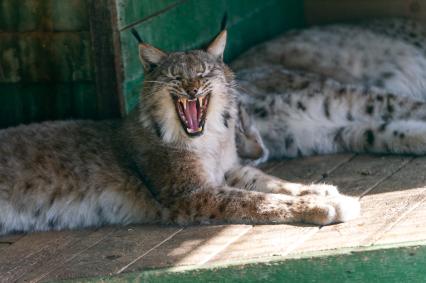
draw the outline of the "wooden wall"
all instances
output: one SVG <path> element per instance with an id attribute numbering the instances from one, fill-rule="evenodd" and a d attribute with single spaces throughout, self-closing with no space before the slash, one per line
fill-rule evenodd
<path id="1" fill-rule="evenodd" d="M 0 127 L 4 127 L 34 121 L 71 118 L 100 118 L 114 115 L 114 109 L 105 111 L 98 99 L 94 63 L 93 42 L 90 17 L 91 7 L 83 0 L 0 0 Z"/>
<path id="2" fill-rule="evenodd" d="M 205 46 L 219 31 L 223 14 L 228 13 L 228 44 L 225 56 L 225 60 L 231 59 L 254 44 L 269 38 L 290 28 L 304 26 L 303 7 L 303 1 L 299 0 L 185 0 L 116 0 L 118 34 L 120 42 L 121 56 L 121 83 L 122 111 L 126 113 L 136 105 L 140 94 L 142 78 L 142 69 L 138 58 L 137 43 L 130 33 L 130 28 L 134 27 L 145 41 L 166 51 L 186 50 Z"/>

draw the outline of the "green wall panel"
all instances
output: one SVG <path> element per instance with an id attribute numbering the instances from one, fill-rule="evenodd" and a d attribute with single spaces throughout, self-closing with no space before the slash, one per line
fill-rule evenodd
<path id="1" fill-rule="evenodd" d="M 78 31 L 89 30 L 88 14 L 85 0 L 0 0 L 0 31 L 8 31 L 12 32 L 21 31 Z"/>
<path id="2" fill-rule="evenodd" d="M 92 32 L 90 28 L 89 6 L 87 0 L 0 0 L 0 128 L 25 123 L 47 120 L 73 118 L 99 118 L 99 105 L 95 80 L 92 43 Z"/>
<path id="3" fill-rule="evenodd" d="M 144 20 L 134 26 L 144 40 L 166 51 L 186 50 L 205 46 L 219 31 L 220 23 L 225 12 L 228 13 L 228 27 L 229 32 L 228 45 L 225 55 L 225 60 L 228 61 L 254 44 L 267 39 L 287 29 L 303 26 L 303 2 L 298 0 L 266 0 L 262 1 L 254 0 L 188 0 Z M 140 91 L 143 74 L 138 58 L 137 43 L 131 34 L 129 29 L 125 29 L 120 32 L 121 48 L 121 55 L 124 73 L 123 92 L 126 112 L 130 111 L 137 103 Z M 141 12 L 141 18 L 146 17 L 145 13 Z M 143 12 L 143 3 L 139 9 Z M 122 13 L 119 6 L 118 14 Z M 133 14 L 133 22 L 136 19 Z"/>
<path id="4" fill-rule="evenodd" d="M 92 80 L 93 74 L 93 70 L 91 54 L 91 45 L 89 32 L 73 32 L 35 33 L 32 32 L 28 33 L 0 33 L 0 57 L 2 64 L 2 74 L 0 74 L 0 83 L 21 82 L 56 81 L 66 82 L 67 81 L 88 81 Z"/>
<path id="5" fill-rule="evenodd" d="M 59 83 L 53 84 L 35 83 L 23 84 L 0 84 L 0 127 L 4 127 L 33 122 L 48 120 L 53 120 L 71 118 L 97 118 L 96 96 L 93 95 L 95 87 L 93 83 Z"/>

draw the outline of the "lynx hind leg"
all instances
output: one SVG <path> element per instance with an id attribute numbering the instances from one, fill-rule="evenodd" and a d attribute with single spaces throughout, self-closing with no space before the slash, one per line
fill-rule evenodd
<path id="1" fill-rule="evenodd" d="M 310 194 L 322 196 L 336 196 L 340 195 L 336 186 L 324 184 L 315 184 L 305 185 L 298 183 L 294 183 L 286 181 L 264 173 L 262 171 L 252 167 L 246 166 L 241 167 L 237 167 L 227 172 L 225 176 L 228 185 L 246 190 L 257 191 L 268 193 L 285 194 L 295 196 L 301 196 Z"/>
<path id="2" fill-rule="evenodd" d="M 320 225 L 325 225 L 348 221 L 358 217 L 360 213 L 360 205 L 357 199 L 344 196 L 320 196 L 316 195 L 296 196 L 292 196 L 281 194 L 274 194 L 250 191 L 228 187 L 214 188 L 193 191 L 190 196 L 186 195 L 183 201 L 179 201 L 179 210 L 172 209 L 172 218 L 179 219 L 179 223 L 183 224 L 195 221 L 205 223 L 209 223 L 217 221 L 222 222 L 259 224 L 284 223 L 308 223 Z"/>

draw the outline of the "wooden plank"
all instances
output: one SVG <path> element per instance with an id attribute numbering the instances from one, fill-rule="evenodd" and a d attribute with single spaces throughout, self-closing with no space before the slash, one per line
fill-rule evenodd
<path id="1" fill-rule="evenodd" d="M 22 238 L 2 251 L 2 254 L 0 258 L 0 269 L 1 279 L 5 282 L 14 282 L 18 280 L 23 276 L 38 268 L 50 260 L 54 256 L 59 254 L 69 246 L 86 240 L 90 243 L 93 238 L 103 237 L 106 233 L 99 234 L 98 232 L 96 237 L 92 237 L 92 233 L 97 233 L 90 230 L 82 230 L 80 231 L 69 231 L 51 232 L 33 233 Z"/>
<path id="2" fill-rule="evenodd" d="M 424 183 L 424 177 L 417 178 L 418 172 L 423 172 L 425 168 L 413 162 L 409 162 L 412 158 L 395 156 L 383 157 L 377 157 L 361 156 L 347 165 L 343 166 L 330 175 L 333 184 L 339 184 L 342 191 L 354 195 L 363 195 L 365 191 L 369 193 L 361 198 L 362 214 L 359 219 L 337 225 L 322 227 L 319 232 L 305 242 L 300 248 L 296 249 L 293 253 L 302 253 L 312 251 L 371 245 L 385 231 L 399 220 L 400 216 L 408 211 L 422 199 L 425 193 L 424 189 L 411 190 L 408 194 L 402 190 L 413 187 L 397 180 L 404 179 L 409 179 L 413 186 Z M 362 176 L 353 175 L 359 171 Z"/>
<path id="3" fill-rule="evenodd" d="M 339 191 L 344 194 L 355 196 L 361 196 L 375 187 L 384 180 L 399 170 L 412 160 L 412 157 L 398 156 L 393 156 L 385 155 L 387 156 L 371 155 L 358 155 L 348 163 L 345 164 L 330 174 L 324 180 L 326 183 L 330 183 L 339 187 Z"/>
<path id="4" fill-rule="evenodd" d="M 16 242 L 20 239 L 26 235 L 24 234 L 8 234 L 10 235 L 6 235 L 0 236 L 0 243 L 11 244 L 15 243 Z"/>
<path id="5" fill-rule="evenodd" d="M 321 156 L 315 156 L 282 161 L 278 163 L 273 167 L 265 171 L 270 174 L 280 178 L 294 182 L 306 183 L 320 181 L 329 176 L 331 172 L 351 161 L 356 156 L 353 154 L 335 154 L 337 155 Z"/>
<path id="6" fill-rule="evenodd" d="M 90 17 L 90 31 L 93 49 L 94 75 L 96 84 L 97 102 L 97 113 L 99 118 L 114 118 L 120 116 L 120 107 L 117 82 L 117 72 L 118 66 L 115 61 L 115 56 L 119 57 L 119 50 L 114 50 L 113 38 L 116 36 L 115 29 L 116 22 L 114 15 L 115 11 L 110 0 L 100 0 L 96 1 L 88 1 Z"/>
<path id="7" fill-rule="evenodd" d="M 19 31 L 78 31 L 89 30 L 88 18 L 85 0 L 67 0 L 63 1 L 49 0 L 22 0 L 18 1 L 12 0 L 2 0 L 0 3 L 0 32 Z"/>
<path id="8" fill-rule="evenodd" d="M 121 272 L 131 272 L 135 271 L 155 268 L 156 269 L 173 266 L 199 266 L 207 262 L 251 229 L 252 225 L 222 225 L 218 226 L 196 226 L 186 228 L 174 237 L 155 249 L 151 252 L 132 264 L 119 271 Z"/>
<path id="9" fill-rule="evenodd" d="M 326 250 L 347 248 L 372 245 L 379 236 L 391 226 L 398 221 L 401 215 L 410 210 L 411 206 L 416 205 L 417 200 L 425 193 L 422 191 L 412 192 L 408 197 L 402 193 L 390 193 L 385 196 L 379 194 L 375 195 L 368 195 L 361 199 L 361 208 L 362 214 L 360 218 L 349 222 L 331 226 L 322 227 L 318 233 L 303 243 L 299 248 L 294 250 L 293 254 L 322 251 Z"/>
<path id="10" fill-rule="evenodd" d="M 284 1 L 274 0 L 259 1 L 255 0 L 239 1 L 228 1 L 224 0 L 212 1 L 206 1 L 188 0 L 181 4 L 134 26 L 144 40 L 166 51 L 185 50 L 203 47 L 218 33 L 221 21 L 225 12 L 229 14 L 228 27 L 229 35 L 228 45 L 224 60 L 228 61 L 254 44 L 267 39 L 287 29 L 303 25 L 303 11 L 302 2 L 297 0 Z M 142 70 L 138 57 L 137 43 L 127 28 L 120 33 L 124 77 L 123 90 L 125 97 L 125 110 L 130 111 L 137 103 L 141 88 Z M 199 23 L 194 26 L 194 22 Z"/>
<path id="11" fill-rule="evenodd" d="M 426 202 L 424 197 L 422 202 L 421 200 L 418 206 L 413 208 L 413 210 L 406 214 L 401 216 L 401 218 L 395 225 L 391 226 L 381 235 L 375 240 L 374 245 L 384 245 L 388 244 L 408 242 L 413 241 L 421 241 L 426 240 Z"/>
<path id="12" fill-rule="evenodd" d="M 16 242 L 20 239 L 26 235 L 24 234 L 9 234 L 11 235 L 6 235 L 0 236 L 0 251 L 8 247 Z"/>
<path id="13" fill-rule="evenodd" d="M 57 83 L 52 84 L 48 83 L 32 83 L 28 84 L 0 84 L 0 128 L 3 128 L 20 124 L 48 120 L 52 120 L 72 118 L 98 118 L 95 88 L 93 83 Z"/>
<path id="14" fill-rule="evenodd" d="M 39 253 L 44 250 L 48 249 L 49 245 L 55 246 L 62 241 L 64 241 L 69 237 L 68 232 L 61 232 L 55 233 L 35 233 L 28 235 L 24 237 L 19 241 L 2 252 L 0 259 L 0 273 L 2 276 L 7 276 L 11 277 L 17 274 L 13 273 L 14 269 L 19 269 L 24 263 L 26 259 L 31 257 Z"/>
<path id="15" fill-rule="evenodd" d="M 0 251 L 2 251 L 4 249 L 8 248 L 11 244 L 10 243 L 6 243 L 0 242 Z"/>
<path id="16" fill-rule="evenodd" d="M 37 32 L 30 33 L 0 33 L 0 47 L 2 59 L 2 75 L 0 78 L 0 83 L 4 83 L 52 81 L 58 82 L 93 81 L 93 67 L 91 53 L 91 44 L 89 32 L 57 32 L 53 33 Z"/>
<path id="17" fill-rule="evenodd" d="M 88 249 L 94 246 L 112 233 L 117 229 L 114 227 L 106 227 L 87 234 L 86 236 L 82 237 L 80 235 L 76 236 L 76 240 L 69 243 L 70 244 L 62 245 L 59 249 L 49 253 L 48 255 L 41 260 L 31 263 L 31 269 L 19 275 L 19 282 L 34 282 L 43 281 L 50 273 L 59 268 L 79 255 Z M 48 249 L 53 249 L 50 245 Z"/>
<path id="18" fill-rule="evenodd" d="M 389 283 L 410 282 L 424 282 L 424 267 L 426 260 L 426 245 L 392 249 L 363 251 L 357 251 L 329 256 L 286 260 L 264 263 L 255 263 L 243 265 L 235 265 L 205 269 L 201 269 L 178 272 L 168 270 L 164 271 L 148 271 L 140 273 L 132 273 L 116 277 L 93 278 L 89 280 L 82 280 L 78 282 L 103 282 L 107 281 L 114 282 L 179 282 L 183 283 L 202 282 L 278 282 L 328 282 L 332 283 L 351 282 L 385 282 Z"/>
<path id="19" fill-rule="evenodd" d="M 53 281 L 65 279 L 78 278 L 118 273 L 124 267 L 136 260 L 140 258 L 144 258 L 145 254 L 150 254 L 152 249 L 172 237 L 182 229 L 173 227 L 143 226 L 133 226 L 119 229 L 92 247 L 80 253 L 70 260 L 63 260 L 52 270 L 49 265 L 43 267 L 43 281 Z"/>
<path id="20" fill-rule="evenodd" d="M 402 218 L 414 209 L 422 202 L 426 201 L 426 191 L 425 187 L 420 189 L 415 189 L 408 191 L 403 190 L 387 193 L 367 195 L 364 202 L 369 208 L 378 207 L 370 210 L 376 210 L 375 215 L 376 222 L 371 221 L 369 222 L 370 226 L 375 226 L 376 232 L 364 235 L 365 237 L 359 246 L 369 246 L 373 244 L 385 234 L 389 230 L 400 222 Z"/>
<path id="21" fill-rule="evenodd" d="M 222 265 L 231 264 L 240 261 L 241 259 L 248 260 L 253 260 L 265 258 L 283 257 L 290 253 L 303 243 L 307 239 L 317 232 L 319 228 L 307 225 L 257 225 L 244 235 L 233 243 L 223 251 L 212 258 L 206 264 L 207 266 L 212 265 Z"/>
<path id="22" fill-rule="evenodd" d="M 374 191 L 371 193 L 380 193 L 379 197 L 388 193 L 397 191 L 405 198 L 409 198 L 417 191 L 421 192 L 415 202 L 405 214 L 398 215 L 397 221 L 383 230 L 381 234 L 376 235 L 373 243 L 379 245 L 384 244 L 397 243 L 411 241 L 426 240 L 426 178 L 424 171 L 426 168 L 426 158 L 422 157 L 423 158 L 417 158 L 405 169 L 391 179 L 382 186 L 379 191 Z"/>
<path id="23" fill-rule="evenodd" d="M 391 17 L 410 17 L 422 20 L 426 20 L 425 4 L 421 1 L 411 0 L 377 0 L 373 1 L 365 0 L 347 0 L 343 1 L 339 0 L 305 0 L 305 16 L 308 24 L 321 24 L 342 21 L 348 21 L 359 20 L 368 18 Z"/>

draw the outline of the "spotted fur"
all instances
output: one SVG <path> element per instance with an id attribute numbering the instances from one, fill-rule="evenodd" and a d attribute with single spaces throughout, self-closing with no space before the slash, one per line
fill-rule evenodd
<path id="1" fill-rule="evenodd" d="M 238 70 L 237 74 L 240 86 L 239 90 L 243 95 L 242 102 L 252 116 L 254 126 L 258 129 L 262 140 L 269 152 L 269 158 L 293 157 L 343 152 L 401 153 L 422 155 L 426 154 L 426 29 L 422 24 L 407 19 L 391 19 L 387 20 L 377 20 L 356 25 L 342 24 L 318 27 L 288 33 L 278 38 L 255 47 L 234 62 L 233 67 Z"/>
<path id="2" fill-rule="evenodd" d="M 243 166 L 238 158 L 236 140 L 259 136 L 257 130 L 251 127 L 242 110 L 238 111 L 234 75 L 221 60 L 226 40 L 226 31 L 222 31 L 207 49 L 172 53 L 168 54 L 145 43 L 140 44 L 140 54 L 145 73 L 145 80 L 139 107 L 123 120 L 94 122 L 84 121 L 48 122 L 0 130 L 0 233 L 57 229 L 72 229 L 110 224 L 149 223 L 181 224 L 218 222 L 223 223 L 272 223 L 305 222 L 319 224 L 328 224 L 352 219 L 359 215 L 359 204 L 357 200 L 339 194 L 334 186 L 293 184 L 267 175 L 251 167 Z M 184 130 L 175 107 L 175 98 L 204 96 L 211 95 L 204 130 L 201 135 L 191 136 Z"/>

